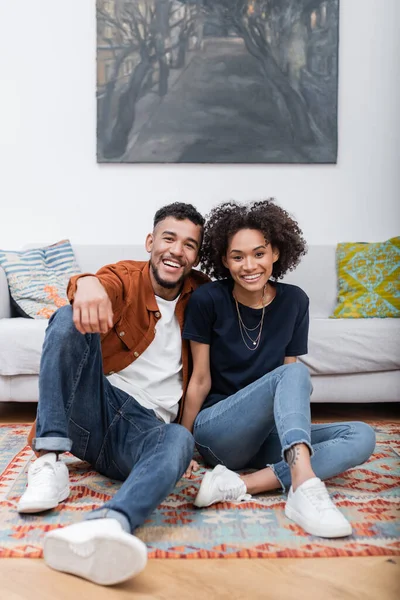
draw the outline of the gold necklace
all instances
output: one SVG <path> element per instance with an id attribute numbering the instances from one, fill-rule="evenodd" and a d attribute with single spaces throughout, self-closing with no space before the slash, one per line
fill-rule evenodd
<path id="1" fill-rule="evenodd" d="M 268 298 L 267 291 L 267 284 L 265 284 L 263 288 L 263 292 L 260 301 L 255 305 L 249 305 L 250 308 L 255 309 L 263 308 L 265 306 L 269 304 L 269 302 L 266 302 L 265 299 Z M 262 304 L 261 305 L 261 306 L 258 305 Z"/>
<path id="2" fill-rule="evenodd" d="M 239 324 L 239 328 L 243 342 L 247 348 L 251 351 L 255 351 L 258 347 L 260 342 L 263 326 L 265 309 L 264 298 L 266 291 L 266 286 L 264 286 L 263 294 L 261 299 L 262 303 L 262 313 L 261 318 L 259 322 L 255 327 L 251 328 L 247 327 L 244 323 L 240 313 L 238 302 L 235 295 L 233 295 L 235 302 L 238 318 Z M 253 339 L 249 333 L 257 330 L 259 327 L 260 329 L 255 339 Z M 249 339 L 253 346 L 254 347 L 249 346 L 245 338 L 245 336 Z"/>
<path id="3" fill-rule="evenodd" d="M 262 315 L 260 321 L 255 328 L 247 328 L 243 321 L 241 317 L 237 300 L 235 297 L 235 302 L 237 311 L 239 324 L 239 328 L 243 342 L 247 348 L 251 351 L 255 351 L 258 347 L 260 342 L 263 326 L 264 318 L 265 306 L 263 306 Z M 258 327 L 260 328 L 259 332 L 254 340 L 250 335 L 248 331 L 255 331 Z M 252 343 L 253 347 L 249 346 L 244 336 L 244 333 Z"/>

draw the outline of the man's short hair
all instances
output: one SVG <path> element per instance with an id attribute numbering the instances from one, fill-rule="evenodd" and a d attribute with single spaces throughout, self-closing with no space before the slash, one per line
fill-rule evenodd
<path id="1" fill-rule="evenodd" d="M 204 227 L 205 219 L 192 204 L 180 202 L 174 202 L 159 209 L 155 214 L 153 224 L 155 229 L 157 224 L 168 217 L 172 217 L 178 220 L 188 219 L 196 225 Z"/>

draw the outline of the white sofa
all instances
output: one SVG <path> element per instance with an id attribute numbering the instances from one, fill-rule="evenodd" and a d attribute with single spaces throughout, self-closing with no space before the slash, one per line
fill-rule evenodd
<path id="1" fill-rule="evenodd" d="M 336 285 L 335 246 L 311 246 L 307 255 L 297 269 L 286 277 L 284 281 L 297 284 L 305 290 L 310 298 L 310 321 L 309 354 L 301 358 L 310 370 L 314 389 L 312 402 L 394 402 L 400 400 L 400 319 L 329 319 L 336 304 Z M 5 272 L 0 268 L 0 401 L 38 401 L 38 378 L 41 350 L 47 321 L 13 317 Z M 82 271 L 94 272 L 103 265 L 126 259 L 147 260 L 148 256 L 142 246 L 77 246 L 73 248 Z"/>

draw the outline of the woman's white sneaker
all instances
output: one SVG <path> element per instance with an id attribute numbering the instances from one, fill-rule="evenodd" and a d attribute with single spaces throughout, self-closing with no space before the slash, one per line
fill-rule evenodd
<path id="1" fill-rule="evenodd" d="M 351 535 L 352 531 L 351 525 L 334 504 L 329 496 L 325 485 L 320 479 L 315 477 L 306 481 L 297 488 L 295 492 L 290 487 L 285 509 L 285 513 L 287 517 L 295 522 L 307 532 L 313 535 L 321 537 L 332 538 L 342 537 Z"/>
<path id="2" fill-rule="evenodd" d="M 238 502 L 251 499 L 251 495 L 246 493 L 247 489 L 245 484 L 238 474 L 233 471 L 228 470 L 225 466 L 217 465 L 211 472 L 207 472 L 203 479 L 198 493 L 194 501 L 194 505 L 198 507 L 205 507 L 218 502 Z"/>
<path id="3" fill-rule="evenodd" d="M 145 568 L 147 561 L 147 549 L 145 544 L 138 538 L 124 531 L 121 525 L 116 519 L 108 518 L 100 518 L 85 521 L 49 532 L 44 539 L 44 559 L 47 565 L 56 570 L 66 572 L 84 578 L 101 585 L 113 585 L 126 580 L 138 574 Z"/>
<path id="4" fill-rule="evenodd" d="M 68 498 L 70 491 L 68 467 L 62 461 L 58 461 L 55 453 L 48 453 L 41 456 L 30 465 L 28 472 L 28 484 L 26 490 L 19 500 L 17 507 L 17 511 L 21 513 L 34 513 L 48 510 L 54 508 L 61 502 Z"/>

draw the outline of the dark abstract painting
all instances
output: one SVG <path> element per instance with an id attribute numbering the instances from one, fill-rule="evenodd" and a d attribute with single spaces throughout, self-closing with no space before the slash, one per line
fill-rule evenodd
<path id="1" fill-rule="evenodd" d="M 97 0 L 97 162 L 144 163 L 335 163 L 337 158 L 337 105 L 339 0 Z"/>

